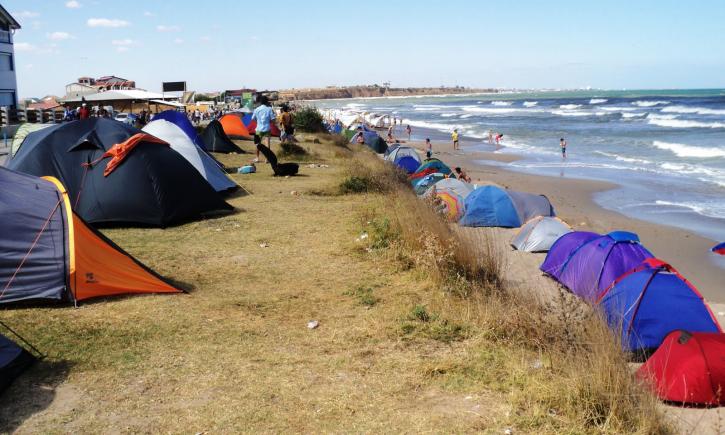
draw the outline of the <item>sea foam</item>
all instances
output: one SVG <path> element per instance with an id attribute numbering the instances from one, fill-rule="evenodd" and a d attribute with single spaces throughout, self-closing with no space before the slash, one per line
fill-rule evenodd
<path id="1" fill-rule="evenodd" d="M 560 109 L 571 110 L 576 109 L 581 107 L 581 105 L 579 104 L 566 104 L 564 105 L 560 105 L 559 107 Z"/>
<path id="2" fill-rule="evenodd" d="M 523 104 L 524 107 L 533 107 L 537 105 L 539 103 L 536 101 L 524 101 Z"/>
<path id="3" fill-rule="evenodd" d="M 609 100 L 605 99 L 602 99 L 594 98 L 589 101 L 589 103 L 590 105 L 606 103 Z"/>
<path id="4" fill-rule="evenodd" d="M 648 119 L 648 124 L 672 128 L 709 128 L 713 129 L 718 128 L 725 128 L 725 123 L 719 122 L 703 122 L 670 118 L 660 117 L 650 117 Z"/>
<path id="5" fill-rule="evenodd" d="M 721 109 L 714 109 L 698 107 L 672 106 L 661 108 L 661 112 L 668 113 L 688 114 L 709 115 L 725 115 L 725 110 Z"/>
<path id="6" fill-rule="evenodd" d="M 493 101 L 491 104 L 495 106 L 508 106 L 512 105 L 512 102 L 510 101 Z"/>
<path id="7" fill-rule="evenodd" d="M 639 100 L 631 103 L 633 105 L 640 107 L 653 107 L 659 105 L 666 105 L 670 103 L 669 101 L 661 100 Z"/>
<path id="8" fill-rule="evenodd" d="M 708 158 L 725 157 L 725 148 L 713 147 L 702 147 L 689 145 L 685 144 L 664 142 L 665 141 L 654 141 L 653 146 L 657 148 L 670 151 L 680 157 Z"/>

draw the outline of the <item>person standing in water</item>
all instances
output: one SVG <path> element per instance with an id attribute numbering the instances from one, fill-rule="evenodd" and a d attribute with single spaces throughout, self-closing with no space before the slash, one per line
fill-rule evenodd
<path id="1" fill-rule="evenodd" d="M 427 159 L 430 159 L 432 156 L 432 144 L 429 138 L 426 138 L 425 142 L 426 148 L 426 155 Z"/>
<path id="2" fill-rule="evenodd" d="M 458 150 L 459 142 L 459 136 L 457 128 L 456 130 L 455 128 L 452 134 L 453 148 L 454 150 Z"/>
<path id="3" fill-rule="evenodd" d="M 406 127 L 406 132 L 408 136 L 408 139 L 410 142 L 412 130 L 409 124 Z"/>
<path id="4" fill-rule="evenodd" d="M 566 150 L 567 144 L 564 138 L 561 138 L 560 141 L 560 145 L 562 154 L 562 158 L 565 159 L 567 158 L 566 154 Z"/>
<path id="5" fill-rule="evenodd" d="M 494 133 L 492 129 L 489 129 L 488 132 L 488 140 L 489 144 L 493 144 L 494 142 Z"/>

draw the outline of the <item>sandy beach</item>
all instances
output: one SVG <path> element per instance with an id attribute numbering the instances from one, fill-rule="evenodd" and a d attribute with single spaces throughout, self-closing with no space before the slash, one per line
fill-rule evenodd
<path id="1" fill-rule="evenodd" d="M 616 188 L 615 184 L 590 180 L 541 176 L 506 170 L 494 165 L 482 165 L 476 162 L 483 160 L 510 162 L 520 158 L 515 155 L 494 153 L 466 152 L 466 144 L 462 143 L 462 150 L 453 152 L 450 144 L 435 143 L 433 155 L 453 167 L 458 166 L 464 167 L 474 184 L 495 184 L 516 190 L 545 194 L 555 207 L 557 214 L 575 229 L 605 233 L 615 230 L 625 230 L 637 233 L 643 244 L 658 257 L 671 264 L 692 282 L 712 305 L 714 311 L 725 311 L 725 289 L 722 284 L 725 280 L 725 271 L 715 263 L 716 257 L 709 251 L 715 242 L 691 232 L 681 229 L 631 218 L 599 206 L 592 198 L 596 193 Z M 422 142 L 413 142 L 406 143 L 421 150 L 425 147 Z M 542 255 L 538 263 L 544 260 Z"/>

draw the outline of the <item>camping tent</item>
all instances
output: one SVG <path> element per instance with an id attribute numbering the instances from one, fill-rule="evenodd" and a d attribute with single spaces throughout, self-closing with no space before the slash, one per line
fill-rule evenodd
<path id="1" fill-rule="evenodd" d="M 195 128 L 184 113 L 174 110 L 165 110 L 154 115 L 152 121 L 160 120 L 164 120 L 174 124 L 184 132 L 184 133 L 192 142 L 203 150 L 208 150 L 207 146 Z"/>
<path id="2" fill-rule="evenodd" d="M 465 199 L 474 190 L 474 186 L 466 182 L 453 178 L 446 178 L 437 182 L 424 193 L 424 196 L 430 196 L 437 192 L 442 192 L 442 191 L 455 193 Z"/>
<path id="3" fill-rule="evenodd" d="M 392 162 L 395 162 L 399 158 L 406 156 L 414 158 L 418 163 L 419 166 L 422 162 L 420 157 L 415 149 L 407 146 L 397 146 L 394 150 L 390 152 L 385 154 L 385 160 Z"/>
<path id="4" fill-rule="evenodd" d="M 530 252 L 547 252 L 558 238 L 567 233 L 572 232 L 571 227 L 559 218 L 547 216 L 538 216 L 525 223 L 511 241 L 511 246 L 518 250 Z"/>
<path id="5" fill-rule="evenodd" d="M 438 182 L 442 180 L 446 179 L 447 175 L 440 173 L 431 173 L 420 179 L 417 179 L 412 182 L 414 190 L 417 195 L 422 195 L 432 186 Z"/>
<path id="6" fill-rule="evenodd" d="M 165 226 L 198 217 L 206 213 L 232 210 L 190 163 L 165 143 L 132 127 L 110 119 L 94 118 L 55 125 L 28 135 L 21 149 L 7 164 L 8 168 L 38 176 L 52 176 L 59 179 L 71 195 L 74 211 L 88 223 L 132 223 L 159 226 Z"/>
<path id="7" fill-rule="evenodd" d="M 24 123 L 19 126 L 15 133 L 12 140 L 10 154 L 12 156 L 14 156 L 20 148 L 23 142 L 27 135 L 35 131 L 51 126 L 52 124 L 25 123 Z"/>
<path id="8" fill-rule="evenodd" d="M 693 332 L 721 332 L 720 327 L 697 289 L 669 265 L 655 258 L 649 258 L 637 267 L 619 277 L 614 283 L 600 298 L 600 305 L 604 311 L 610 327 L 621 334 L 622 346 L 627 351 L 647 350 L 657 348 L 668 333 L 674 330 L 683 329 Z"/>
<path id="9" fill-rule="evenodd" d="M 399 143 L 393 143 L 395 144 L 391 144 L 387 149 L 384 154 L 384 157 L 386 157 L 395 150 L 401 146 Z"/>
<path id="10" fill-rule="evenodd" d="M 9 386 L 11 382 L 15 379 L 35 361 L 35 357 L 11 340 L 0 334 L 0 393 Z"/>
<path id="11" fill-rule="evenodd" d="M 229 113 L 222 116 L 219 120 L 226 135 L 231 139 L 249 139 L 253 136 L 244 124 L 242 120 L 243 114 L 241 113 Z"/>
<path id="12" fill-rule="evenodd" d="M 3 254 L 0 258 L 0 304 L 37 299 L 78 301 L 94 297 L 133 293 L 176 293 L 180 291 L 124 251 L 100 233 L 90 227 L 71 210 L 70 200 L 61 183 L 52 177 L 44 179 L 20 173 L 0 167 L 0 220 L 3 224 L 3 231 L 0 238 Z"/>
<path id="13" fill-rule="evenodd" d="M 217 192 L 235 191 L 238 187 L 226 174 L 220 167 L 218 163 L 205 151 L 190 140 L 190 139 L 182 129 L 175 124 L 164 119 L 155 119 L 142 128 L 142 130 L 168 143 L 172 149 L 176 151 L 184 157 L 207 181 Z"/>
<path id="14" fill-rule="evenodd" d="M 232 142 L 223 130 L 223 127 L 219 121 L 215 119 L 210 122 L 204 130 L 201 136 L 209 152 L 224 153 L 244 153 L 246 152 Z"/>
<path id="15" fill-rule="evenodd" d="M 554 216 L 555 212 L 549 200 L 543 195 L 539 195 L 502 189 L 496 186 L 484 186 L 475 190 L 465 198 L 465 214 L 460 221 L 460 225 L 475 227 L 518 227 L 530 219 L 537 216 Z"/>
<path id="16" fill-rule="evenodd" d="M 410 175 L 409 179 L 413 181 L 424 177 L 427 175 L 434 173 L 441 173 L 446 175 L 452 173 L 451 169 L 441 161 L 437 159 L 428 159 L 423 162 L 416 172 Z"/>
<path id="17" fill-rule="evenodd" d="M 653 256 L 647 249 L 640 244 L 638 236 L 633 233 L 621 231 L 612 232 L 606 235 L 600 235 L 595 233 L 575 231 L 562 236 L 551 247 L 540 269 L 579 296 L 590 301 L 595 301 L 602 291 L 608 288 L 619 276 L 641 264 L 644 260 Z"/>
<path id="18" fill-rule="evenodd" d="M 691 405 L 710 406 L 725 405 L 725 348 L 725 334 L 715 333 L 689 332 L 681 329 L 669 333 L 659 348 L 637 371 L 637 377 L 649 383 L 658 397 L 663 400 Z"/>
<path id="19" fill-rule="evenodd" d="M 716 253 L 720 255 L 725 255 L 725 242 L 724 242 L 717 245 L 712 248 L 712 252 Z"/>
<path id="20" fill-rule="evenodd" d="M 364 143 L 376 153 L 380 154 L 385 153 L 388 148 L 387 144 L 375 131 L 363 130 L 361 132 L 356 132 L 350 140 L 350 143 L 358 143 L 357 141 L 358 133 L 363 134 Z"/>
<path id="21" fill-rule="evenodd" d="M 411 174 L 415 172 L 419 166 L 419 162 L 411 156 L 403 156 L 395 159 L 394 164 L 400 168 L 408 174 Z"/>

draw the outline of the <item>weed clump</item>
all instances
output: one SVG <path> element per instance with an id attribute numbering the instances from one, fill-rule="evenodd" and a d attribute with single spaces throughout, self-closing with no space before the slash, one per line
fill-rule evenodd
<path id="1" fill-rule="evenodd" d="M 326 131 L 321 113 L 314 107 L 310 106 L 306 106 L 295 110 L 294 115 L 294 125 L 297 130 L 310 133 L 317 133 Z"/>
<path id="2" fill-rule="evenodd" d="M 379 302 L 379 298 L 376 297 L 373 293 L 373 289 L 370 287 L 359 286 L 353 290 L 346 291 L 343 295 L 350 296 L 356 298 L 360 305 L 367 307 L 373 307 Z"/>

